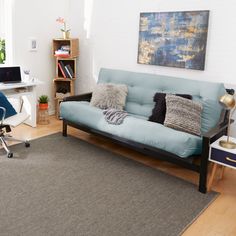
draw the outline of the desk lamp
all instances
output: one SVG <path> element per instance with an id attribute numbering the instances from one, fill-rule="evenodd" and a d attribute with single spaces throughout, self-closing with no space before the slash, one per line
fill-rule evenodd
<path id="1" fill-rule="evenodd" d="M 221 140 L 219 143 L 220 146 L 228 149 L 232 149 L 236 148 L 236 143 L 232 142 L 229 138 L 230 130 L 230 126 L 231 118 L 236 107 L 236 102 L 234 96 L 229 94 L 225 94 L 220 98 L 219 102 L 222 106 L 223 107 L 230 112 L 229 115 L 228 127 L 227 134 L 227 140 Z"/>

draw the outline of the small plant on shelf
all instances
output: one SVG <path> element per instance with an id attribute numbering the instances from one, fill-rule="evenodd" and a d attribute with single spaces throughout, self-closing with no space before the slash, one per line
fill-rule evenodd
<path id="1" fill-rule="evenodd" d="M 65 19 L 61 17 L 58 17 L 56 20 L 58 23 L 63 24 L 63 28 L 61 30 L 63 34 L 63 38 L 65 39 L 69 39 L 70 37 L 70 29 L 67 29 L 67 27 Z"/>
<path id="2" fill-rule="evenodd" d="M 38 100 L 39 104 L 39 109 L 42 110 L 47 110 L 48 109 L 48 105 L 49 99 L 47 95 L 41 95 Z"/>

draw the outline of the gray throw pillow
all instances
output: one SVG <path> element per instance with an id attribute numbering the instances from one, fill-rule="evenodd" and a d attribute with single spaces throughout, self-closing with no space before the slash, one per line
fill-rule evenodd
<path id="1" fill-rule="evenodd" d="M 113 108 L 119 110 L 123 110 L 123 109 L 125 105 L 126 97 L 128 93 L 128 88 L 127 86 L 123 84 L 101 83 L 102 84 L 97 84 L 91 98 L 90 105 L 103 109 Z"/>
<path id="2" fill-rule="evenodd" d="M 200 136 L 201 134 L 201 116 L 202 110 L 203 108 L 201 103 L 190 100 L 180 97 L 173 95 L 167 95 L 166 98 L 166 104 L 167 110 L 165 119 L 164 124 L 166 126 L 177 130 Z"/>

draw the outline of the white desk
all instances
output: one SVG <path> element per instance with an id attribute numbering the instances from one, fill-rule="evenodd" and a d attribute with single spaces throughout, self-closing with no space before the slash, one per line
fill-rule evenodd
<path id="1" fill-rule="evenodd" d="M 24 100 L 23 111 L 29 114 L 31 116 L 24 122 L 32 127 L 36 127 L 37 100 L 36 95 L 36 86 L 37 86 L 43 83 L 40 81 L 36 81 L 34 82 L 26 82 L 18 84 L 14 84 L 14 83 L 10 84 L 6 84 L 0 83 L 0 91 L 1 91 L 5 94 L 12 104 L 16 111 L 19 111 L 20 105 L 20 99 L 18 98 L 22 98 Z"/>

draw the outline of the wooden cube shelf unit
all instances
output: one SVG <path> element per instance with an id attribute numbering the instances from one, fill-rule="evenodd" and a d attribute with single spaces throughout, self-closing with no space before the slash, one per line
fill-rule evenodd
<path id="1" fill-rule="evenodd" d="M 63 79 L 69 79 L 73 80 L 76 79 L 76 72 L 77 74 L 76 67 L 77 59 L 75 58 L 63 58 L 63 59 L 59 57 L 57 57 L 56 60 L 56 78 Z M 66 66 L 70 66 L 71 70 L 72 68 L 72 74 L 73 72 L 72 79 L 69 75 L 68 77 L 68 73 L 67 73 L 63 75 L 62 71 L 64 67 L 68 67 Z M 64 64 L 63 65 L 63 67 L 61 71 L 61 67 L 60 63 Z"/>
<path id="2" fill-rule="evenodd" d="M 75 85 L 74 80 L 66 79 L 67 80 L 63 79 L 64 80 L 58 79 L 54 79 L 54 98 L 56 99 L 60 98 L 61 99 L 64 97 L 59 97 L 58 98 L 57 93 L 66 94 L 68 96 L 73 96 L 74 94 L 74 87 Z"/>
<path id="3" fill-rule="evenodd" d="M 59 105 L 65 96 L 71 96 L 75 94 L 75 83 L 77 72 L 77 58 L 79 54 L 78 47 L 79 49 L 79 40 L 77 39 L 53 39 L 53 54 L 55 58 L 55 68 L 56 70 L 55 77 L 53 80 L 54 88 L 54 92 L 53 92 L 55 100 L 55 104 L 57 117 L 59 116 Z"/>
<path id="4" fill-rule="evenodd" d="M 54 79 L 54 89 L 55 107 L 56 116 L 59 120 L 60 116 L 60 106 L 59 106 L 61 101 L 62 101 L 64 97 L 68 96 L 72 96 L 76 93 L 74 93 L 75 89 L 75 81 L 70 79 Z M 64 95 L 63 97 L 61 96 L 62 94 Z"/>
<path id="5" fill-rule="evenodd" d="M 60 103 L 64 100 L 60 99 L 57 99 L 56 102 L 56 116 L 59 120 L 60 118 Z"/>
<path id="6" fill-rule="evenodd" d="M 53 50 L 54 56 L 58 57 L 55 54 L 55 52 L 61 48 L 61 47 L 66 45 L 69 46 L 70 50 L 69 57 L 71 58 L 75 58 L 79 56 L 79 39 L 53 39 Z"/>

